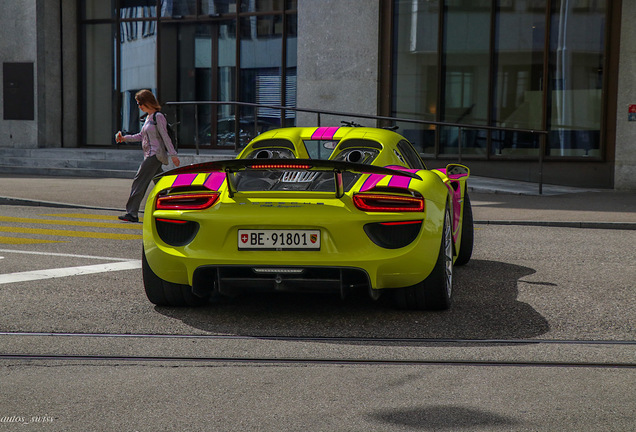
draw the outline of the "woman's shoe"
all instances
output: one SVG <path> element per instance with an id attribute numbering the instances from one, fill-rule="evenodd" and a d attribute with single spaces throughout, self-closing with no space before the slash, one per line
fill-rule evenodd
<path id="1" fill-rule="evenodd" d="M 128 213 L 127 213 L 117 218 L 123 221 L 133 222 L 137 222 L 139 221 L 138 217 L 133 216 Z"/>

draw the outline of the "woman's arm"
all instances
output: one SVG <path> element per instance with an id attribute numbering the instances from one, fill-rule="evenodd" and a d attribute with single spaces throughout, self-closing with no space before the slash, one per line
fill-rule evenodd
<path id="1" fill-rule="evenodd" d="M 121 131 L 118 131 L 115 137 L 116 142 L 120 143 L 123 142 L 131 142 L 142 141 L 142 133 L 140 132 L 136 134 L 130 135 L 123 135 Z"/>

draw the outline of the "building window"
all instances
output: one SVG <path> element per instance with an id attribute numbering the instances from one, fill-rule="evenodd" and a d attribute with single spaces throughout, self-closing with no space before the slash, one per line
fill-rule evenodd
<path id="1" fill-rule="evenodd" d="M 86 0 L 82 4 L 83 123 L 85 145 L 113 145 L 113 132 L 120 129 L 132 134 L 140 130 L 139 111 L 133 96 L 138 90 L 148 88 L 158 96 L 160 103 L 190 101 L 235 101 L 279 105 L 296 106 L 296 0 Z M 237 108 L 233 105 L 200 104 L 186 107 L 163 106 L 170 119 L 177 121 L 178 143 L 181 148 L 194 146 L 237 149 L 259 133 L 275 126 L 295 124 L 295 112 L 272 109 Z"/>
<path id="2" fill-rule="evenodd" d="M 399 128 L 421 153 L 436 157 L 459 155 L 476 158 L 537 158 L 543 147 L 547 158 L 603 158 L 602 132 L 605 48 L 608 10 L 606 1 L 598 0 L 509 1 L 425 0 L 393 0 L 393 56 L 394 68 L 392 116 L 457 124 L 463 127 L 402 123 Z M 541 146 L 541 135 L 530 131 L 546 130 L 545 147 Z M 495 129 L 480 129 L 481 124 Z"/>

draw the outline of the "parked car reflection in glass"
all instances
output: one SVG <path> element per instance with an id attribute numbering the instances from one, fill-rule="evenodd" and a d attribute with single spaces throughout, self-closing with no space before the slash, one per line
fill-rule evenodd
<path id="1" fill-rule="evenodd" d="M 280 127 L 278 118 L 267 118 L 259 117 L 255 126 L 254 117 L 242 117 L 239 122 L 239 146 L 242 147 L 248 143 L 253 138 L 261 133 L 274 128 Z M 235 117 L 225 117 L 217 121 L 216 137 L 218 146 L 224 146 L 233 147 L 235 144 Z M 199 144 L 211 144 L 212 140 L 212 128 L 210 123 L 201 128 L 199 135 Z"/>

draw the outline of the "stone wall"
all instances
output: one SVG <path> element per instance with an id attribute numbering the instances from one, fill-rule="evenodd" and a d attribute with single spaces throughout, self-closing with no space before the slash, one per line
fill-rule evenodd
<path id="1" fill-rule="evenodd" d="M 38 108 L 37 75 L 37 31 L 35 18 L 36 14 L 36 0 L 0 0 L 0 52 L 0 57 L 2 64 L 7 63 L 32 63 L 34 67 L 34 89 L 35 105 L 34 120 L 4 120 L 4 84 L 3 68 L 0 64 L 0 98 L 3 102 L 0 106 L 0 147 L 8 147 L 13 148 L 26 147 L 30 148 L 37 147 L 37 124 L 39 112 Z"/>
<path id="2" fill-rule="evenodd" d="M 19 148 L 52 148 L 65 146 L 76 147 L 78 142 L 77 137 L 77 115 L 78 111 L 77 84 L 77 26 L 76 3 L 72 0 L 0 0 L 0 58 L 3 63 L 33 63 L 33 72 L 34 116 L 33 120 L 5 120 L 3 86 L 0 84 L 0 98 L 3 102 L 0 106 L 0 147 Z"/>

